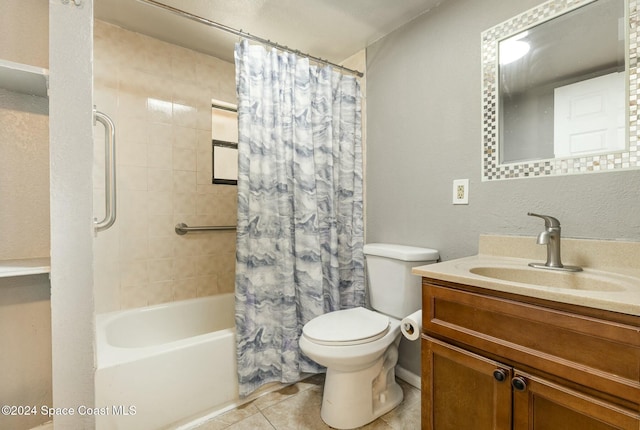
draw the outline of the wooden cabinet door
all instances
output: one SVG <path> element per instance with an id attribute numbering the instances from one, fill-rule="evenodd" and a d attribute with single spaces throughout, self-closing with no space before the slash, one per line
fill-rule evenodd
<path id="1" fill-rule="evenodd" d="M 640 416 L 638 412 L 631 411 L 545 380 L 520 372 L 516 370 L 512 384 L 514 388 L 514 430 L 623 430 L 640 429 Z"/>
<path id="2" fill-rule="evenodd" d="M 511 430 L 512 391 L 510 383 L 512 377 L 512 369 L 499 363 L 431 338 L 423 337 L 422 354 L 422 430 L 460 430 L 464 429 L 483 430 Z"/>

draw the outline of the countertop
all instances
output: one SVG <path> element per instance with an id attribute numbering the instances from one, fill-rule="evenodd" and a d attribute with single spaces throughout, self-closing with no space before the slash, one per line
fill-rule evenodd
<path id="1" fill-rule="evenodd" d="M 550 270 L 529 267 L 528 263 L 533 261 L 544 262 L 544 258 L 536 248 L 535 238 L 500 236 L 481 236 L 478 255 L 417 267 L 412 270 L 413 274 L 424 277 L 526 296 L 640 316 L 640 243 L 634 242 L 599 241 L 575 239 L 566 240 L 567 247 L 566 258 L 563 249 L 563 261 L 564 265 L 575 264 L 584 268 L 583 272 L 567 273 L 563 272 L 562 276 L 578 277 L 587 277 L 597 282 L 602 281 L 602 288 L 597 291 L 569 288 L 552 287 L 505 280 L 484 276 L 470 272 L 475 268 L 501 268 L 523 271 L 535 278 L 539 272 L 541 277 Z M 529 248 L 535 250 L 531 255 Z"/>

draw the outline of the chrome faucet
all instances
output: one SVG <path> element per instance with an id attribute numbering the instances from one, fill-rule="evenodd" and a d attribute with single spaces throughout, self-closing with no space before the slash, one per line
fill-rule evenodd
<path id="1" fill-rule="evenodd" d="M 546 263 L 529 263 L 530 267 L 557 270 L 575 272 L 582 271 L 582 268 L 575 266 L 567 266 L 562 264 L 561 259 L 561 230 L 559 220 L 553 217 L 545 215 L 541 215 L 529 212 L 527 215 L 542 218 L 545 222 L 545 230 L 538 235 L 537 244 L 542 245 L 547 245 L 547 258 Z"/>

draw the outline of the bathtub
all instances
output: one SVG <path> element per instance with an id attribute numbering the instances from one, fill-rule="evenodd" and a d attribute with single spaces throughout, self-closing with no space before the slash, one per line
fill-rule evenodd
<path id="1" fill-rule="evenodd" d="M 96 392 L 95 405 L 96 425 L 98 429 L 159 429 L 170 428 L 195 416 L 222 410 L 238 403 L 233 293 L 188 300 L 142 308 L 96 315 L 96 344 L 97 366 L 95 381 Z"/>

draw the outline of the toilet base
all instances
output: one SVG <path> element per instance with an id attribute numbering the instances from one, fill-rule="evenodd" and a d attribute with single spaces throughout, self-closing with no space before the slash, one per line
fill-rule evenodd
<path id="1" fill-rule="evenodd" d="M 346 372 L 329 368 L 327 370 L 321 410 L 321 417 L 326 424 L 336 429 L 351 429 L 365 425 L 395 408 L 403 399 L 403 393 L 401 388 L 395 380 L 395 367 L 398 356 L 397 351 L 398 339 L 390 345 L 382 357 L 369 367 L 355 372 Z"/>

